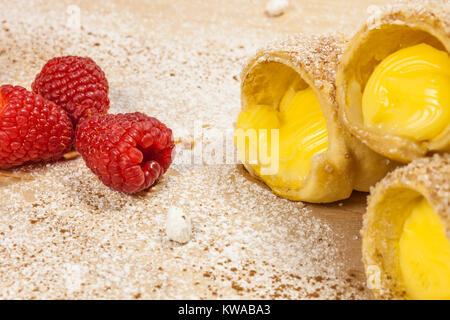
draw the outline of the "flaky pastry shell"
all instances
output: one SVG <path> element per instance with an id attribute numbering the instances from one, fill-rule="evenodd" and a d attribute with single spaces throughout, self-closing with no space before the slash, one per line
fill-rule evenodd
<path id="1" fill-rule="evenodd" d="M 448 240 L 450 241 L 450 154 L 437 155 L 413 161 L 409 165 L 393 171 L 380 181 L 372 191 L 368 201 L 368 207 L 364 219 L 362 234 L 362 252 L 367 278 L 377 276 L 380 283 L 372 288 L 377 298 L 388 299 L 405 299 L 409 298 L 402 284 L 398 257 L 399 251 L 397 243 L 401 235 L 403 226 L 408 214 L 403 207 L 419 196 L 425 197 L 442 223 Z M 374 272 L 379 272 L 378 276 Z"/>
<path id="2" fill-rule="evenodd" d="M 339 123 L 335 95 L 335 75 L 338 63 L 346 43 L 344 39 L 329 36 L 309 37 L 298 35 L 272 44 L 258 52 L 243 69 L 241 87 L 241 99 L 242 111 L 250 106 L 260 104 L 269 105 L 277 110 L 284 93 L 293 81 L 300 79 L 300 89 L 311 87 L 316 94 L 326 121 L 328 133 L 328 151 L 312 156 L 310 170 L 301 188 L 294 189 L 271 187 L 274 193 L 289 199 L 318 203 L 326 203 L 348 198 L 353 190 L 366 191 L 396 165 L 382 156 L 375 153 L 346 132 Z M 244 164 L 247 170 L 256 177 L 254 170 L 249 165 Z"/>
<path id="3" fill-rule="evenodd" d="M 337 78 L 337 98 L 339 105 L 339 115 L 343 124 L 349 131 L 373 150 L 391 159 L 406 163 L 430 153 L 450 151 L 450 125 L 437 139 L 428 141 L 414 141 L 410 139 L 390 134 L 377 129 L 372 129 L 364 125 L 361 108 L 363 92 L 369 78 L 377 65 L 389 55 L 403 48 L 422 43 L 430 45 L 440 50 L 450 52 L 450 1 L 424 1 L 405 1 L 379 9 L 363 26 L 352 39 L 345 51 L 338 69 Z"/>

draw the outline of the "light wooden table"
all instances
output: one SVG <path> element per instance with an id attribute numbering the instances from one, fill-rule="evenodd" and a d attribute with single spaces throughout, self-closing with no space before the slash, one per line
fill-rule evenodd
<path id="1" fill-rule="evenodd" d="M 295 287 L 296 278 L 304 276 L 293 268 L 289 279 L 285 273 L 286 265 L 295 265 L 295 253 L 287 257 L 277 256 L 275 245 L 286 248 L 288 255 L 297 244 L 296 235 L 306 231 L 297 226 L 283 226 L 283 220 L 292 222 L 301 206 L 271 196 L 264 186 L 251 180 L 241 166 L 188 169 L 175 165 L 167 178 L 150 193 L 132 198 L 117 194 L 103 187 L 85 168 L 81 158 L 47 167 L 39 166 L 31 181 L 3 180 L 0 195 L 3 199 L 0 217 L 0 253 L 4 254 L 0 266 L 0 297 L 5 298 L 254 298 L 334 298 L 339 297 L 372 298 L 366 286 L 361 257 L 361 240 L 359 235 L 367 194 L 356 193 L 348 200 L 328 205 L 305 205 L 312 211 L 304 222 L 314 219 L 340 237 L 325 240 L 335 253 L 336 264 L 342 264 L 337 282 L 348 283 L 348 292 L 338 283 L 338 293 L 333 293 L 333 280 L 309 280 L 328 287 L 307 292 Z M 237 78 L 242 63 L 260 46 L 272 39 L 299 32 L 307 34 L 339 31 L 350 35 L 365 21 L 367 6 L 388 3 L 383 0 L 290 0 L 290 6 L 283 16 L 269 19 L 264 13 L 265 1 L 224 0 L 72 1 L 19 1 L 15 4 L 1 0 L 0 20 L 7 26 L 0 26 L 0 44 L 7 49 L 0 54 L 1 63 L 0 82 L 16 82 L 28 87 L 42 63 L 53 56 L 72 53 L 93 56 L 107 72 L 111 86 L 112 112 L 144 111 L 159 117 L 171 126 L 180 127 L 187 121 L 203 116 L 208 126 L 230 129 L 239 110 L 239 84 Z M 170 201 L 182 203 L 193 212 L 194 237 L 190 244 L 184 247 L 172 244 L 164 238 L 164 213 Z M 32 18 L 31 14 L 48 16 L 47 22 L 65 24 L 57 18 L 67 14 L 67 6 L 76 4 L 81 9 L 83 32 L 81 45 L 67 48 L 64 37 L 46 25 L 45 19 Z M 259 270 L 248 270 L 242 261 L 256 257 L 252 248 L 243 245 L 259 245 L 257 239 L 247 239 L 232 233 L 242 225 L 246 226 L 251 236 L 261 234 L 262 239 L 270 242 L 271 231 L 280 244 L 273 244 L 267 255 L 274 255 L 273 266 L 267 267 L 259 261 L 252 262 Z M 64 287 L 64 276 L 54 271 L 63 260 L 84 263 L 88 269 L 82 288 L 73 292 Z M 25 251 L 6 251 L 6 240 L 22 239 L 24 248 L 29 248 L 34 241 L 51 238 L 53 251 L 29 254 Z M 251 198 L 246 198 L 253 191 L 271 201 L 263 212 L 251 208 Z M 101 243 L 110 226 L 118 225 L 120 238 L 99 247 L 92 243 Z M 189 179 L 204 183 L 229 184 L 229 193 L 221 186 L 212 185 L 208 192 L 198 186 L 188 184 Z M 21 19 L 21 7 L 31 11 L 23 31 L 12 19 Z M 59 215 L 66 202 L 71 200 L 75 212 L 63 217 Z M 54 192 L 63 195 L 51 205 L 44 199 L 46 192 Z M 54 235 L 53 229 L 62 224 L 71 232 Z M 230 257 L 229 267 L 220 267 L 220 256 Z M 39 212 L 45 218 L 35 218 L 32 204 L 43 209 Z M 280 229 L 293 231 L 284 238 L 274 231 Z M 210 196 L 217 197 L 217 207 L 204 199 Z M 193 62 L 191 77 L 183 68 Z M 161 70 L 172 73 L 170 63 L 173 63 L 173 77 L 162 75 Z M 230 259 L 238 254 L 232 250 L 241 252 L 240 263 Z M 235 200 L 249 201 L 248 211 L 244 212 L 245 205 Z M 53 271 L 42 273 L 42 262 Z M 63 179 L 66 175 L 73 175 L 72 184 Z M 142 40 L 147 46 L 139 47 L 135 43 Z M 27 36 L 13 33 L 18 31 L 31 33 Z M 253 277 L 253 271 L 262 273 L 257 279 Z M 49 182 L 52 176 L 62 183 Z M 144 206 L 153 213 L 138 210 Z M 98 227 L 90 230 L 88 222 Z M 151 76 L 140 78 L 145 71 Z M 222 231 L 215 221 L 224 225 Z M 26 26 L 36 24 L 35 30 Z M 205 256 L 207 248 L 213 252 Z M 254 290 L 245 290 L 249 286 L 254 286 Z M 134 272 L 128 273 L 130 265 Z"/>

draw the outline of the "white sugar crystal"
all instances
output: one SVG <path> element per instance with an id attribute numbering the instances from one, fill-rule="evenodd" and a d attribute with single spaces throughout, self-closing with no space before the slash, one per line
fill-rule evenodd
<path id="1" fill-rule="evenodd" d="M 267 3 L 266 8 L 266 14 L 271 17 L 275 17 L 284 14 L 285 11 L 289 4 L 287 0 L 271 0 Z"/>
<path id="2" fill-rule="evenodd" d="M 169 239 L 181 243 L 186 243 L 190 241 L 192 230 L 191 219 L 183 210 L 177 207 L 171 206 L 168 210 L 167 214 L 166 223 L 166 234 Z"/>

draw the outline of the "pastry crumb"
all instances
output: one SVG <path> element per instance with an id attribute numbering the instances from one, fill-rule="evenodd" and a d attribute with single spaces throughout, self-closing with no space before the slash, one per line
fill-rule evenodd
<path id="1" fill-rule="evenodd" d="M 286 0 L 271 0 L 267 3 L 265 11 L 266 13 L 269 17 L 275 17 L 283 15 L 285 11 L 289 5 L 289 2 Z"/>
<path id="2" fill-rule="evenodd" d="M 191 218 L 180 208 L 172 206 L 167 210 L 166 227 L 166 234 L 169 239 L 176 242 L 184 244 L 188 242 L 191 238 L 192 230 Z"/>

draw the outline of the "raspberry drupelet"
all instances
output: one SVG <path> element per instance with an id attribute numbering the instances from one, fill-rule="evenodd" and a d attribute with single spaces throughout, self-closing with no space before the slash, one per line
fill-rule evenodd
<path id="1" fill-rule="evenodd" d="M 52 101 L 66 110 L 75 126 L 84 119 L 96 114 L 103 114 L 107 113 L 110 103 L 108 96 L 109 86 L 105 74 L 102 70 L 92 59 L 73 56 L 67 56 L 53 58 L 46 63 L 32 85 L 33 92 L 38 93 L 48 100 Z"/>
<path id="2" fill-rule="evenodd" d="M 73 126 L 67 114 L 62 108 L 38 95 L 26 90 L 25 88 L 17 86 L 5 85 L 0 86 L 0 168 L 4 169 L 21 165 L 25 163 L 55 160 L 60 158 L 71 149 L 73 142 Z"/>
<path id="3" fill-rule="evenodd" d="M 94 115 L 81 123 L 76 130 L 75 144 L 77 151 L 81 154 L 87 165 L 101 180 L 104 184 L 117 191 L 131 194 L 149 188 L 166 172 L 173 160 L 175 148 L 172 131 L 157 119 L 138 112 L 137 113 L 121 114 Z"/>

